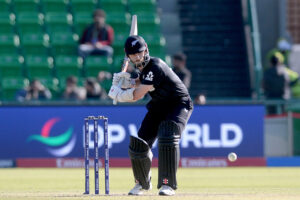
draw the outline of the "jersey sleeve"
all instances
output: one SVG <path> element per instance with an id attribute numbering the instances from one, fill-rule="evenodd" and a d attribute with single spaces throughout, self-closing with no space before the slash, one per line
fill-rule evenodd
<path id="1" fill-rule="evenodd" d="M 154 88 L 157 84 L 158 86 L 162 80 L 163 76 L 163 73 L 160 67 L 155 65 L 153 65 L 149 71 L 148 69 L 145 73 L 144 72 L 142 76 L 143 76 L 141 80 L 141 83 L 145 85 L 154 85 Z"/>

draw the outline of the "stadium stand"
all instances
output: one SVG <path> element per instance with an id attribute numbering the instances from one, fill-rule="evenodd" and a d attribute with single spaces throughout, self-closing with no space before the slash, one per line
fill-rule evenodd
<path id="1" fill-rule="evenodd" d="M 59 98 L 59 92 L 64 88 L 65 82 L 65 78 L 70 75 L 76 75 L 81 83 L 89 76 L 96 77 L 100 70 L 112 73 L 119 72 L 124 55 L 123 44 L 130 31 L 131 15 L 138 14 L 139 33 L 144 36 L 148 43 L 151 54 L 156 56 L 165 57 L 165 53 L 164 49 L 165 43 L 164 37 L 160 34 L 160 21 L 156 9 L 156 0 L 40 0 L 0 0 L 0 100 L 14 100 L 14 92 L 25 87 L 28 81 L 34 78 L 40 79 L 42 83 L 48 87 L 54 95 L 52 99 Z M 83 29 L 93 21 L 92 13 L 95 8 L 100 8 L 105 10 L 107 14 L 107 23 L 111 25 L 115 31 L 115 38 L 113 46 L 114 50 L 114 59 L 90 56 L 85 63 L 78 55 L 77 49 L 78 45 L 78 38 L 82 33 Z M 110 87 L 111 81 L 107 80 L 102 83 L 106 89 Z"/>
<path id="2" fill-rule="evenodd" d="M 251 93 L 250 88 L 250 82 L 248 72 L 247 57 L 243 26 L 242 13 L 240 1 L 232 0 L 223 1 L 215 0 L 192 1 L 186 0 L 179 0 L 180 16 L 183 38 L 182 36 L 183 49 L 188 58 L 187 65 L 193 75 L 191 86 L 191 95 L 195 96 L 200 92 L 211 98 L 226 97 L 230 98 L 239 97 L 250 97 Z"/>

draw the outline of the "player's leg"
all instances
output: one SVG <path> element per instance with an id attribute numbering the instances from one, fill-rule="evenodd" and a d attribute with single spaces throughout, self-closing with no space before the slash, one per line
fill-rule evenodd
<path id="1" fill-rule="evenodd" d="M 147 143 L 143 140 L 132 136 L 130 137 L 129 154 L 131 161 L 134 177 L 136 181 L 136 185 L 129 193 L 129 195 L 138 195 L 142 194 L 142 190 L 147 190 L 152 189 L 151 181 L 150 166 L 151 168 L 152 158 L 153 156 L 151 151 Z"/>
<path id="2" fill-rule="evenodd" d="M 159 173 L 158 182 L 158 188 L 161 188 L 159 194 L 162 195 L 173 195 L 176 193 L 173 191 L 177 189 L 177 183 L 176 174 L 179 163 L 180 155 L 179 146 L 179 142 L 181 135 L 190 116 L 193 108 L 188 109 L 184 106 L 180 106 L 169 113 L 166 120 L 162 122 L 159 126 L 158 133 L 158 151 L 159 155 L 158 162 Z"/>
<path id="3" fill-rule="evenodd" d="M 134 176 L 136 183 L 135 187 L 129 192 L 129 195 L 142 195 L 144 190 L 148 190 L 152 188 L 151 179 L 151 174 L 150 167 L 151 169 L 152 156 L 151 147 L 155 140 L 156 139 L 158 127 L 160 122 L 158 117 L 154 117 L 156 114 L 149 112 L 145 117 L 139 130 L 138 134 L 139 138 L 134 137 L 132 136 L 130 137 L 129 154 L 131 161 Z"/>

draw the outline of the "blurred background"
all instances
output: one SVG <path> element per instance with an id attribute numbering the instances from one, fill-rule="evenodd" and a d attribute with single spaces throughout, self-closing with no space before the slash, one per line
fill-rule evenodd
<path id="1" fill-rule="evenodd" d="M 111 137 L 117 136 L 111 145 L 122 142 L 125 150 L 130 134 L 136 131 L 132 123 L 137 127 L 145 111 L 141 107 L 149 101 L 148 95 L 136 104 L 112 106 L 112 102 L 107 96 L 113 73 L 119 72 L 124 55 L 124 42 L 129 33 L 132 14 L 136 14 L 138 18 L 138 32 L 148 43 L 150 56 L 159 57 L 167 63 L 185 83 L 195 103 L 195 110 L 183 138 L 182 149 L 184 157 L 224 157 L 233 150 L 246 159 L 246 163 L 236 163 L 242 165 L 267 165 L 271 163 L 286 163 L 271 159 L 296 158 L 288 165 L 299 165 L 300 145 L 300 1 L 296 0 L 103 0 L 0 0 L 0 120 L 1 150 L 0 159 L 13 159 L 13 164 L 19 158 L 25 159 L 39 157 L 55 158 L 60 157 L 81 157 L 81 144 L 75 147 L 74 151 L 63 154 L 56 154 L 48 149 L 49 144 L 38 139 L 33 139 L 29 135 L 41 133 L 41 137 L 57 136 L 75 124 L 73 132 L 81 143 L 83 117 L 92 114 L 109 116 L 112 127 Z M 49 123 L 53 126 L 53 130 L 43 134 L 41 130 Z M 112 149 L 113 157 L 126 157 L 128 154 L 120 154 Z M 74 141 L 71 136 L 63 143 L 57 143 L 61 148 L 69 142 Z M 124 137 L 121 129 L 113 128 L 113 124 L 119 124 L 125 129 Z M 130 67 L 129 72 L 136 76 L 134 67 Z M 35 148 L 40 148 L 39 154 L 33 153 Z M 222 140 L 221 134 L 226 134 L 227 139 Z M 101 27 L 94 32 L 93 25 Z M 14 141 L 17 145 L 8 147 Z M 131 116 L 123 121 L 123 116 Z M 64 122 L 54 126 L 59 120 Z M 133 116 L 132 111 L 140 113 Z M 254 162 L 250 157 L 258 158 Z M 185 164 L 190 163 L 184 159 Z M 199 144 L 194 139 L 199 139 Z"/>

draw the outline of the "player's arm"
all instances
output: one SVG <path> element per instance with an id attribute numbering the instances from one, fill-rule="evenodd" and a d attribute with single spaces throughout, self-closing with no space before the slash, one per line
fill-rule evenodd
<path id="1" fill-rule="evenodd" d="M 137 78 L 134 80 L 135 84 L 136 89 L 141 83 L 140 79 L 138 78 Z"/>
<path id="2" fill-rule="evenodd" d="M 146 94 L 147 93 L 153 89 L 153 85 L 148 85 L 140 84 L 139 82 L 139 86 L 135 88 L 135 90 L 133 92 L 133 101 L 136 101 L 144 97 Z"/>

